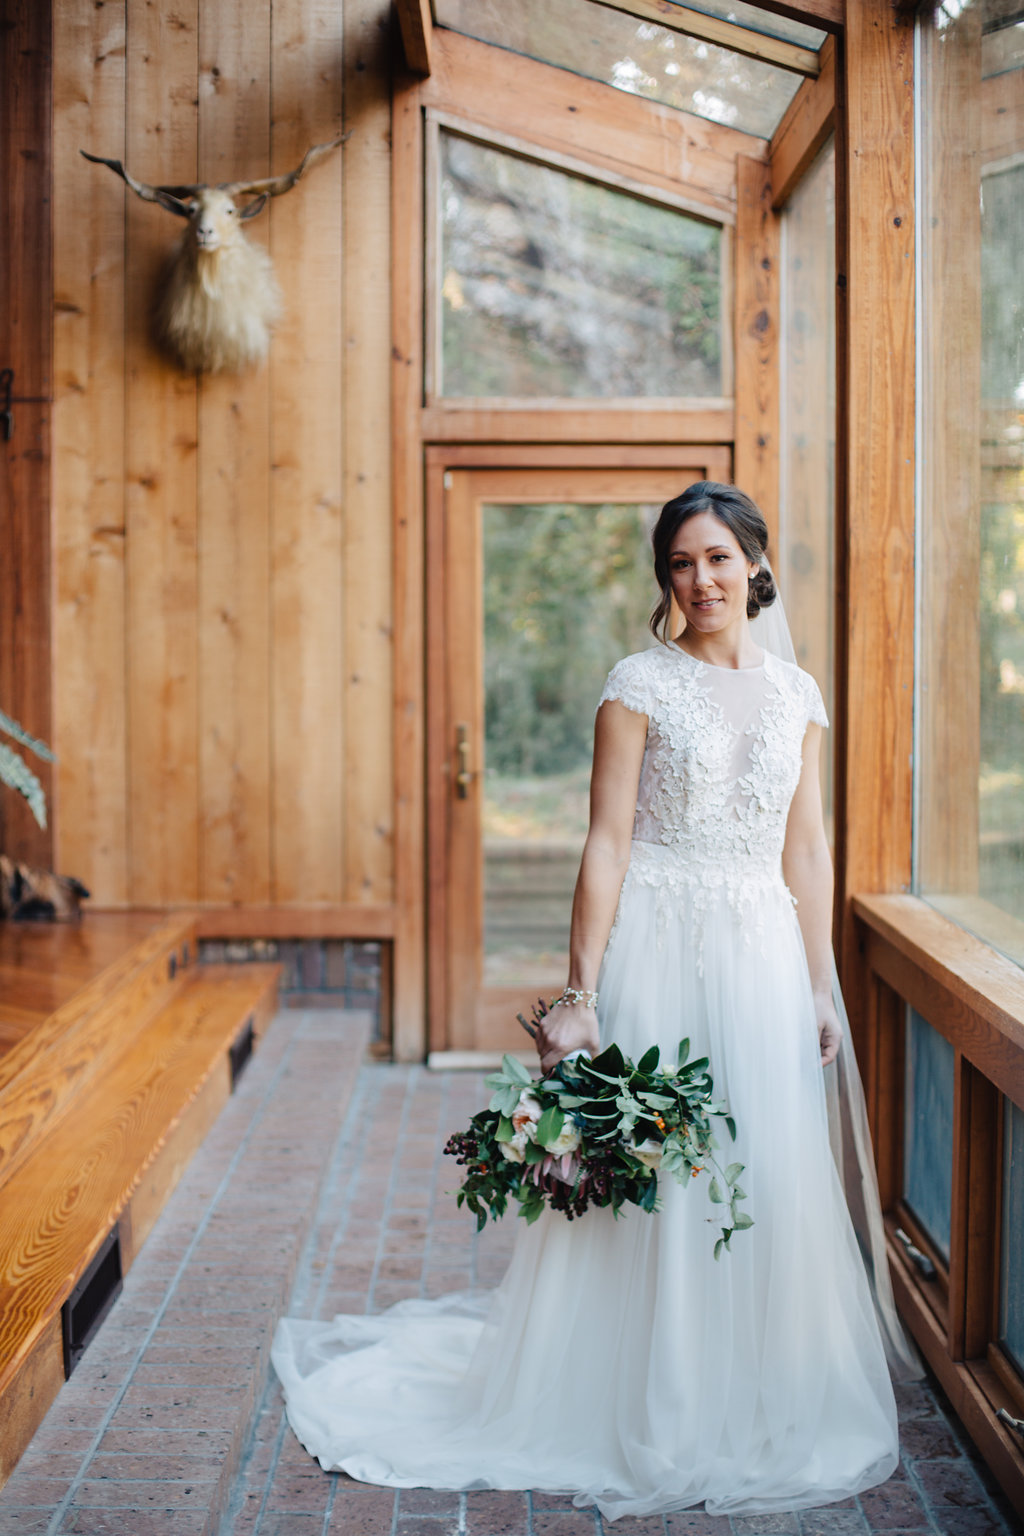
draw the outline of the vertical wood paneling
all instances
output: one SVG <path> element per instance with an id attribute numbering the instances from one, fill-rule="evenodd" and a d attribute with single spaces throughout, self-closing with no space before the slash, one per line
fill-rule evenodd
<path id="1" fill-rule="evenodd" d="M 124 351 L 124 262 L 125 188 L 109 172 L 83 162 L 78 149 L 122 159 L 125 153 L 125 0 L 110 0 L 102 7 L 58 6 L 54 20 L 54 492 L 55 606 L 54 734 L 58 760 L 57 867 L 81 877 L 98 905 L 120 906 L 128 900 L 125 659 Z"/>
<path id="2" fill-rule="evenodd" d="M 735 291 L 736 409 L 734 472 L 736 484 L 755 499 L 768 521 L 773 551 L 778 533 L 779 420 L 779 265 L 780 243 L 779 220 L 772 206 L 771 174 L 769 165 L 743 155 L 737 157 L 736 283 Z"/>
<path id="3" fill-rule="evenodd" d="M 389 0 L 349 0 L 345 8 L 344 71 L 345 144 L 343 194 L 345 253 L 343 277 L 344 331 L 344 799 L 345 901 L 388 901 L 393 893 L 393 804 L 391 690 L 392 578 L 390 421 L 390 67 L 391 37 Z"/>
<path id="4" fill-rule="evenodd" d="M 425 809 L 422 770 L 425 731 L 422 644 L 424 633 L 424 487 L 419 415 L 423 379 L 421 286 L 423 237 L 422 158 L 422 123 L 419 91 L 408 77 L 394 95 L 392 118 L 392 227 L 395 237 L 392 265 L 392 439 L 395 546 L 393 572 L 394 650 L 395 897 L 396 907 L 393 984 L 393 1048 L 398 1060 L 414 1060 L 422 1055 L 424 1034 L 425 919 Z"/>
<path id="5" fill-rule="evenodd" d="M 920 737 L 924 759 L 918 836 L 920 889 L 929 892 L 971 893 L 978 889 L 981 647 L 981 396 L 982 328 L 981 171 L 983 156 L 981 98 L 982 17 L 972 6 L 937 34 L 930 25 L 924 29 L 925 123 L 927 138 L 925 199 L 929 218 L 922 256 L 925 450 L 922 467 L 923 624 L 920 645 Z M 949 729 L 950 700 L 956 698 L 957 730 Z"/>
<path id="6" fill-rule="evenodd" d="M 342 156 L 336 154 L 271 209 L 271 247 L 288 309 L 275 339 L 271 361 L 272 677 L 272 894 L 276 901 L 340 901 L 343 886 L 342 781 L 342 475 L 341 328 L 342 266 L 341 217 Z M 275 0 L 272 12 L 273 99 L 272 168 L 276 174 L 296 167 L 308 146 L 328 139 L 340 130 L 343 8 L 333 0 Z"/>
<path id="7" fill-rule="evenodd" d="M 198 391 L 198 543 L 199 561 L 198 666 L 200 846 L 200 895 L 204 901 L 259 903 L 270 897 L 270 660 L 267 617 L 269 590 L 269 453 L 270 371 L 267 366 L 236 375 L 202 376 Z M 199 0 L 199 178 L 212 183 L 270 174 L 270 9 L 239 0 Z M 270 237 L 267 213 L 244 226 L 248 240 L 266 245 Z"/>
<path id="8" fill-rule="evenodd" d="M 911 759 L 913 715 L 915 402 L 913 24 L 892 5 L 868 0 L 848 0 L 845 38 L 847 129 L 838 146 L 848 201 L 848 225 L 839 248 L 840 280 L 846 279 L 846 504 L 848 525 L 845 673 L 847 680 L 845 758 L 837 820 L 838 840 L 845 856 L 840 864 L 839 910 L 842 915 L 844 979 L 851 996 L 851 1013 L 859 1014 L 857 942 L 848 900 L 853 892 L 899 891 L 909 886 L 911 863 Z"/>
<path id="9" fill-rule="evenodd" d="M 27 402 L 14 404 L 14 434 L 10 442 L 0 441 L 0 707 L 37 737 L 51 738 L 50 470 L 51 308 L 51 5 L 30 0 L 6 0 L 0 37 L 0 365 L 15 369 L 14 394 Z M 21 796 L 0 786 L 0 851 L 46 865 L 51 860 L 52 832 L 38 827 Z M 52 813 L 51 765 L 32 757 L 31 765 L 43 784 Z"/>
<path id="10" fill-rule="evenodd" d="M 196 382 L 155 353 L 149 334 L 154 286 L 171 242 L 180 232 L 175 220 L 158 207 L 131 196 L 127 203 L 126 254 L 126 403 L 127 645 L 131 902 L 139 906 L 196 900 L 199 890 L 197 688 L 197 627 Z M 195 177 L 197 160 L 197 0 L 182 0 L 172 10 L 155 0 L 128 0 L 126 146 L 131 174 L 151 183 L 188 181 Z"/>

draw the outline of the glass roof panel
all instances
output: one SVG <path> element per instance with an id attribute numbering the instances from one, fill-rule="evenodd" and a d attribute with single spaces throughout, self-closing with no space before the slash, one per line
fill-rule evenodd
<path id="1" fill-rule="evenodd" d="M 746 29 L 768 36 L 780 39 L 817 52 L 829 34 L 804 23 L 763 11 L 759 6 L 737 0 L 688 0 L 669 0 L 673 4 L 684 4 L 690 9 L 734 23 Z"/>
<path id="2" fill-rule="evenodd" d="M 986 78 L 1012 70 L 1017 70 L 1024 66 L 1024 21 L 1008 24 L 989 31 L 985 31 L 982 38 L 982 76 Z"/>
<path id="3" fill-rule="evenodd" d="M 584 0 L 483 0 L 433 0 L 437 24 L 489 43 L 763 138 L 770 138 L 801 82 L 800 75 Z"/>

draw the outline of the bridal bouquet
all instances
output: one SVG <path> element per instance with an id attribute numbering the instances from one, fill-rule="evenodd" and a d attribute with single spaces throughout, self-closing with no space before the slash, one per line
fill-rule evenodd
<path id="1" fill-rule="evenodd" d="M 488 1109 L 473 1116 L 466 1131 L 451 1136 L 444 1150 L 467 1169 L 456 1200 L 477 1215 L 478 1230 L 505 1213 L 510 1196 L 519 1203 L 519 1213 L 532 1223 L 546 1206 L 573 1219 L 591 1206 L 610 1206 L 617 1217 L 626 1202 L 650 1213 L 659 1209 L 658 1176 L 670 1176 L 682 1184 L 707 1171 L 709 1200 L 721 1210 L 721 1234 L 713 1249 L 717 1260 L 735 1232 L 752 1226 L 752 1217 L 737 1208 L 745 1193 L 737 1183 L 744 1165 L 735 1161 L 722 1168 L 714 1156 L 713 1120 L 723 1120 L 733 1140 L 736 1127 L 724 1104 L 715 1102 L 708 1058 L 688 1060 L 689 1040 L 681 1041 L 675 1064 L 661 1066 L 659 1047 L 651 1046 L 635 1064 L 613 1044 L 592 1059 L 582 1054 L 561 1060 L 551 1073 L 536 1082 L 518 1059 L 505 1054 L 501 1070 L 484 1080 L 494 1091 Z"/>

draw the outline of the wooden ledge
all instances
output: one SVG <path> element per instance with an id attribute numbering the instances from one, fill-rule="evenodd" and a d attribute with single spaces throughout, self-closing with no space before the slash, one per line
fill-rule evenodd
<path id="1" fill-rule="evenodd" d="M 956 1046 L 1018 1106 L 1024 1108 L 1024 970 L 915 895 L 861 895 L 852 897 L 854 914 L 866 931 L 867 960 L 872 969 Z"/>

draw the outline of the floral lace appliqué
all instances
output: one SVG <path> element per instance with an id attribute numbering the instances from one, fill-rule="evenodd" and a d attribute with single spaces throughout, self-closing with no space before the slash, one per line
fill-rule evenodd
<path id="1" fill-rule="evenodd" d="M 648 716 L 647 742 L 640 777 L 631 862 L 623 890 L 638 883 L 655 888 L 659 933 L 683 912 L 696 927 L 700 967 L 706 918 L 724 901 L 741 928 L 745 945 L 764 940 L 766 914 L 774 898 L 791 899 L 783 881 L 781 861 L 789 808 L 801 774 L 803 738 L 809 720 L 827 724 L 816 683 L 798 668 L 767 653 L 762 667 L 738 673 L 706 666 L 674 646 L 657 648 L 625 658 L 611 672 L 601 700 L 613 698 Z"/>

